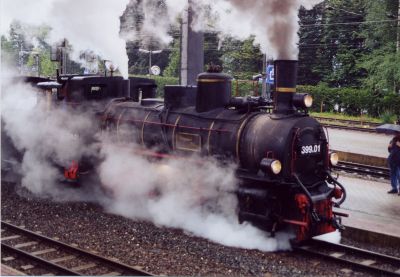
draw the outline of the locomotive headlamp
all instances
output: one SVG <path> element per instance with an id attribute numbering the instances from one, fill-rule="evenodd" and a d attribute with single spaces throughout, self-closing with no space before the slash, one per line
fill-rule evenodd
<path id="1" fill-rule="evenodd" d="M 330 163 L 332 166 L 336 166 L 338 164 L 339 160 L 339 155 L 337 153 L 333 152 L 329 154 Z"/>
<path id="2" fill-rule="evenodd" d="M 306 93 L 302 94 L 303 93 L 298 93 L 293 96 L 293 104 L 298 108 L 309 108 L 311 107 L 313 103 L 313 99 L 311 95 Z"/>
<path id="3" fill-rule="evenodd" d="M 311 95 L 307 94 L 306 94 L 304 98 L 304 104 L 306 108 L 310 108 L 312 106 L 313 102 L 313 97 Z"/>
<path id="4" fill-rule="evenodd" d="M 266 172 L 272 173 L 276 175 L 280 173 L 282 169 L 282 165 L 280 161 L 275 159 L 263 158 L 260 164 L 261 169 L 265 172 L 268 173 Z"/>

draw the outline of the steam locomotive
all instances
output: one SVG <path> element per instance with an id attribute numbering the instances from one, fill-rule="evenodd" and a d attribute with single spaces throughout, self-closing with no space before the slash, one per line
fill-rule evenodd
<path id="1" fill-rule="evenodd" d="M 236 192 L 239 201 L 238 218 L 240 222 L 248 221 L 257 226 L 272 233 L 285 228 L 294 228 L 297 242 L 305 241 L 311 237 L 342 229 L 341 216 L 347 216 L 332 210 L 346 199 L 346 190 L 331 174 L 331 167 L 338 162 L 338 155 L 330 152 L 328 140 L 322 126 L 313 118 L 309 116 L 307 110 L 313 104 L 310 94 L 296 94 L 297 61 L 285 60 L 278 60 L 274 62 L 275 72 L 275 83 L 273 103 L 261 97 L 231 97 L 231 77 L 214 68 L 198 76 L 197 86 L 166 86 L 164 90 L 164 99 L 155 98 L 155 83 L 145 79 L 131 79 L 125 80 L 120 77 L 68 76 L 59 76 L 56 82 L 42 82 L 37 85 L 45 90 L 57 89 L 57 100 L 69 103 L 88 103 L 88 101 L 105 103 L 96 111 L 102 129 L 141 145 L 155 156 L 172 155 L 211 155 L 222 161 L 234 161 L 237 165 L 236 175 L 241 182 Z M 65 179 L 74 180 L 79 179 L 80 163 L 73 163 L 71 167 L 64 170 Z M 120 130 L 131 130 L 128 137 Z"/>

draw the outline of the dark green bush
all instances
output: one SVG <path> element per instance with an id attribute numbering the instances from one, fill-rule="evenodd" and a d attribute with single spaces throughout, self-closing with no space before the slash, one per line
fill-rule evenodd
<path id="1" fill-rule="evenodd" d="M 319 112 L 342 112 L 348 115 L 356 115 L 367 114 L 371 116 L 378 117 L 384 113 L 389 112 L 393 114 L 400 115 L 400 95 L 392 94 L 388 93 L 387 95 L 375 95 L 366 89 L 346 88 L 330 88 L 324 84 L 320 84 L 316 86 L 298 86 L 296 90 L 300 93 L 310 93 L 314 99 L 314 103 L 312 111 Z M 335 111 L 335 105 L 339 108 Z"/>
<path id="2" fill-rule="evenodd" d="M 164 86 L 167 85 L 175 85 L 179 84 L 179 79 L 175 77 L 169 77 L 159 76 L 151 75 L 153 76 L 145 75 L 133 75 L 133 76 L 145 78 L 149 78 L 154 79 L 157 85 L 157 97 L 163 97 Z"/>
<path id="3" fill-rule="evenodd" d="M 379 117 L 385 114 L 390 114 L 400 116 L 400 95 L 393 93 L 387 93 L 384 95 L 374 94 L 366 89 L 350 88 L 329 88 L 326 84 L 322 83 L 316 86 L 297 86 L 297 93 L 310 93 L 314 99 L 314 103 L 312 111 L 317 112 L 341 112 L 348 115 L 353 115 L 357 116 L 363 114 L 367 114 L 374 117 Z M 250 80 L 233 80 L 232 85 L 232 96 L 261 95 L 261 84 Z M 157 87 L 157 97 L 163 97 L 164 85 L 178 85 L 179 79 L 174 77 L 150 76 L 156 81 Z M 145 75 L 141 75 L 138 77 L 149 77 Z M 335 105 L 337 109 L 335 111 Z"/>

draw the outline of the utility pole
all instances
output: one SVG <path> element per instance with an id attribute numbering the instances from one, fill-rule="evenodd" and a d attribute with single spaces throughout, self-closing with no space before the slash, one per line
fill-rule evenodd
<path id="1" fill-rule="evenodd" d="M 266 98 L 267 94 L 267 86 L 266 82 L 267 76 L 266 68 L 267 64 L 266 59 L 266 55 L 264 52 L 263 57 L 263 61 L 262 78 L 262 89 L 261 96 L 264 98 Z"/>
<path id="2" fill-rule="evenodd" d="M 399 52 L 400 46 L 400 2 L 399 0 L 398 9 L 398 13 L 397 30 L 397 37 L 396 52 Z"/>
<path id="3" fill-rule="evenodd" d="M 149 55 L 149 66 L 148 71 L 149 69 L 149 75 L 152 75 L 152 69 L 151 71 L 152 65 L 152 54 L 158 54 L 162 52 L 164 50 L 154 50 L 148 49 L 150 50 L 142 49 L 140 47 L 139 52 L 146 53 L 150 54 Z"/>
<path id="4" fill-rule="evenodd" d="M 35 53 L 34 55 L 36 66 L 37 72 L 37 76 L 40 77 L 41 70 L 40 65 L 41 67 L 40 62 L 40 58 L 39 53 Z"/>
<path id="5" fill-rule="evenodd" d="M 60 71 L 61 74 L 67 74 L 67 61 L 68 57 L 67 52 L 67 41 L 65 38 L 57 48 L 58 49 L 57 52 L 59 56 L 58 59 Z"/>
<path id="6" fill-rule="evenodd" d="M 196 85 L 197 81 L 197 75 L 204 70 L 204 52 L 203 48 L 204 40 L 204 36 L 203 32 L 194 32 L 191 26 L 193 19 L 194 9 L 193 11 L 192 4 L 193 0 L 188 0 L 188 6 L 187 10 L 183 16 L 181 26 L 181 33 L 180 58 L 181 62 L 180 71 L 180 85 Z"/>

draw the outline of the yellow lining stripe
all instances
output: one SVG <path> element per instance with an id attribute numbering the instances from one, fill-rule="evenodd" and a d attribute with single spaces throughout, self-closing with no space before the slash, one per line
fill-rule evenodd
<path id="1" fill-rule="evenodd" d="M 146 116 L 143 122 L 141 133 L 142 146 L 143 144 L 144 146 L 144 130 L 145 124 L 152 111 L 149 111 L 149 112 Z"/>
<path id="2" fill-rule="evenodd" d="M 247 117 L 241 124 L 237 132 L 236 145 L 236 156 L 237 162 L 240 162 L 239 151 L 239 147 L 240 137 L 243 130 L 250 118 L 253 118 L 251 117 Z"/>
<path id="3" fill-rule="evenodd" d="M 214 120 L 209 128 L 209 131 L 207 139 L 207 146 L 208 154 L 210 154 L 210 138 L 212 129 L 214 125 L 215 121 Z"/>
<path id="4" fill-rule="evenodd" d="M 231 81 L 227 79 L 197 79 L 197 82 L 204 83 L 219 83 Z"/>
<path id="5" fill-rule="evenodd" d="M 294 93 L 296 92 L 296 88 L 295 88 L 280 87 L 276 88 L 277 93 L 278 92 L 287 93 Z"/>
<path id="6" fill-rule="evenodd" d="M 119 129 L 121 119 L 123 115 L 126 111 L 126 109 L 124 109 L 120 114 L 118 118 L 116 129 L 117 129 L 117 141 L 120 142 L 121 142 L 120 138 Z"/>
<path id="7" fill-rule="evenodd" d="M 179 115 L 176 120 L 174 126 L 172 134 L 172 145 L 173 143 L 172 147 L 174 151 L 176 148 L 175 134 L 176 128 L 181 117 L 181 115 Z"/>

